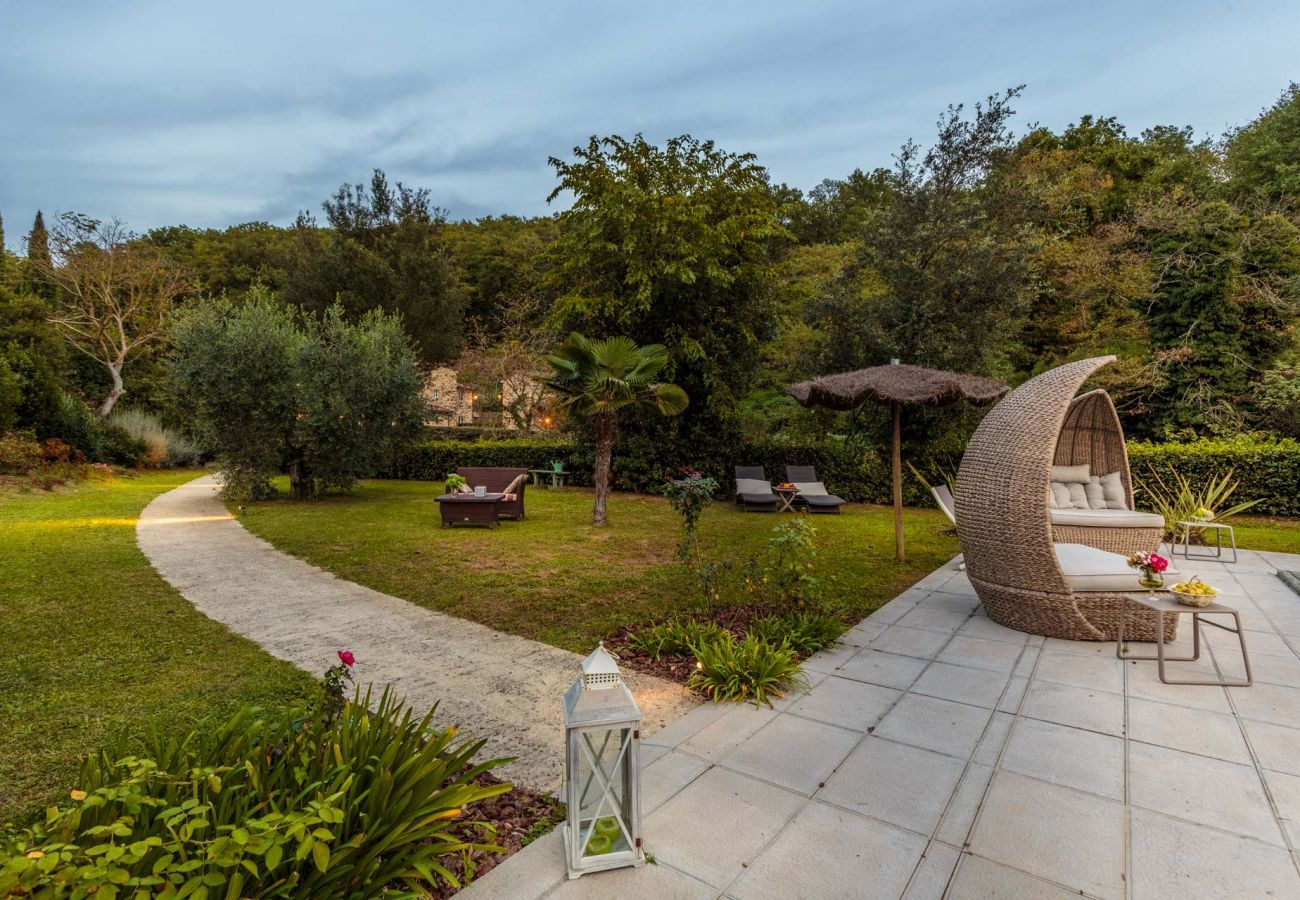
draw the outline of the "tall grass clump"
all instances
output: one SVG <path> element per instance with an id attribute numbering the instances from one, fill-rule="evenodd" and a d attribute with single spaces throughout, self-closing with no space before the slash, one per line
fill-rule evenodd
<path id="1" fill-rule="evenodd" d="M 124 409 L 113 412 L 108 421 L 145 446 L 144 454 L 136 461 L 139 466 L 147 468 L 176 468 L 197 465 L 201 460 L 201 449 L 197 443 L 180 432 L 166 427 L 152 414 L 138 409 Z"/>

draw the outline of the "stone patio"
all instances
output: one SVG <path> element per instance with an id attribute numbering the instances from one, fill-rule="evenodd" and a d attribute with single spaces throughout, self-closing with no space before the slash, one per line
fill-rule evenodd
<path id="1" fill-rule="evenodd" d="M 1223 588 L 1222 601 L 1241 610 L 1256 679 L 1253 688 L 1179 687 L 1159 683 L 1154 662 L 1119 661 L 1113 643 L 1066 642 L 1013 632 L 985 618 L 956 561 L 936 571 L 852 629 L 840 645 L 807 661 L 812 690 L 777 702 L 775 710 L 708 703 L 643 742 L 643 834 L 657 865 L 566 880 L 558 832 L 538 841 L 464 891 L 466 899 L 539 897 L 776 898 L 1196 897 L 1300 897 L 1300 599 L 1273 574 L 1279 568 L 1300 570 L 1300 556 L 1245 551 L 1238 564 L 1177 560 L 1179 569 Z M 1242 674 L 1233 636 L 1210 628 L 1202 662 L 1177 664 L 1173 672 Z M 1190 619 L 1184 619 L 1177 653 L 1190 641 Z"/>

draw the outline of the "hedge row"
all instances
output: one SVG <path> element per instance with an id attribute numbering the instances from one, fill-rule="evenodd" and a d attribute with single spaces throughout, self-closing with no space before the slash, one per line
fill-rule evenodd
<path id="1" fill-rule="evenodd" d="M 1195 484 L 1231 469 L 1239 485 L 1234 499 L 1262 499 L 1252 512 L 1300 517 L 1300 442 L 1286 440 L 1265 442 L 1238 438 L 1175 444 L 1129 443 L 1130 463 L 1137 485 L 1152 481 L 1152 470 L 1171 485 L 1171 469 L 1180 472 Z M 592 449 L 567 441 L 529 439 L 508 441 L 427 441 L 411 448 L 381 474 L 386 477 L 439 481 L 458 466 L 512 466 L 548 469 L 554 460 L 562 462 L 573 484 L 590 484 Z M 769 480 L 784 480 L 786 465 L 812 465 L 831 491 L 854 502 L 888 503 L 890 499 L 889 460 L 884 453 L 841 444 L 801 445 L 747 444 L 738 451 L 732 464 L 762 466 Z M 620 457 L 617 448 L 614 461 L 614 487 L 624 490 L 655 490 L 672 472 L 666 464 L 636 453 Z M 910 505 L 931 505 L 928 493 L 908 471 L 904 472 L 904 499 Z M 730 490 L 733 476 L 729 468 L 713 465 L 706 472 Z M 909 460 L 923 472 L 932 471 L 932 461 L 911 456 Z M 937 461 L 950 469 L 952 460 Z"/>
<path id="2" fill-rule="evenodd" d="M 1175 444 L 1155 444 L 1144 442 L 1130 442 L 1128 446 L 1130 465 L 1136 485 L 1155 482 L 1150 473 L 1155 472 L 1168 486 L 1173 487 L 1172 471 L 1176 471 L 1189 479 L 1193 485 L 1231 470 L 1239 485 L 1232 500 L 1261 499 L 1260 503 L 1249 511 L 1253 514 L 1300 516 L 1300 442 L 1293 440 L 1259 441 L 1244 437 L 1223 440 L 1206 440 Z"/>

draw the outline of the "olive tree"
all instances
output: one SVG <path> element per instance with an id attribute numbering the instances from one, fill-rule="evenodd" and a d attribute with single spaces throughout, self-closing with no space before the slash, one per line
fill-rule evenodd
<path id="1" fill-rule="evenodd" d="M 314 498 L 331 489 L 347 490 L 417 428 L 422 420 L 421 382 L 414 353 L 397 317 L 375 310 L 350 323 L 338 306 L 329 308 L 318 317 L 279 304 L 261 289 L 254 289 L 248 302 L 238 307 L 223 300 L 199 303 L 181 315 L 173 329 L 171 356 L 174 386 L 182 403 L 192 411 L 198 431 L 220 462 L 225 493 L 232 497 L 259 497 L 271 493 L 271 477 L 287 470 L 293 495 L 299 499 Z"/>

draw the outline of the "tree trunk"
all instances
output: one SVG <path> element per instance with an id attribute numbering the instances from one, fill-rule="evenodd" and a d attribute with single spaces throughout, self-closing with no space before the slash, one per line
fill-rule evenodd
<path id="1" fill-rule="evenodd" d="M 120 371 L 120 366 L 106 365 L 105 367 L 108 371 L 112 380 L 112 388 L 98 409 L 98 414 L 101 418 L 105 418 L 110 414 L 119 398 L 126 393 Z"/>
<path id="2" fill-rule="evenodd" d="M 310 478 L 305 468 L 304 463 L 301 457 L 296 457 L 288 463 L 288 469 L 291 491 L 295 499 L 300 500 L 311 499 L 310 488 Z"/>
<path id="3" fill-rule="evenodd" d="M 611 466 L 612 450 L 615 433 L 615 423 L 612 415 L 601 415 L 596 418 L 595 427 L 596 458 L 594 476 L 595 499 L 593 509 L 593 526 L 605 526 L 607 522 L 606 512 Z"/>

